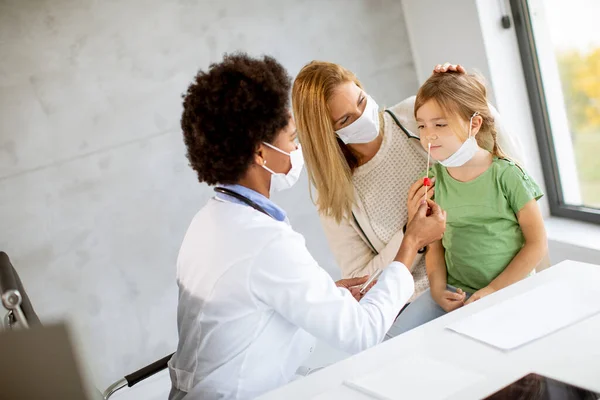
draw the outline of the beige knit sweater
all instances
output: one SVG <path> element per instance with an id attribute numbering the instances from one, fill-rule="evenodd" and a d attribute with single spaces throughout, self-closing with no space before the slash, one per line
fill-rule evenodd
<path id="1" fill-rule="evenodd" d="M 407 220 L 407 195 L 409 187 L 425 172 L 427 155 L 420 145 L 418 138 L 411 138 L 399 127 L 388 113 L 384 113 L 382 130 L 383 138 L 382 144 L 376 155 L 368 162 L 355 170 L 353 177 L 356 203 L 353 208 L 354 218 L 344 219 L 339 225 L 330 217 L 321 216 L 322 223 L 332 251 L 341 270 L 343 278 L 355 277 L 369 274 L 390 264 L 396 256 L 403 237 L 402 229 Z M 413 116 L 414 96 L 394 106 L 389 108 L 412 136 L 418 137 L 417 125 Z M 507 135 L 495 109 L 491 107 L 496 120 L 500 144 L 507 153 L 518 160 L 522 160 L 520 147 L 516 138 Z M 411 269 L 415 282 L 415 297 L 429 287 L 425 266 L 425 257 L 418 255 Z"/>

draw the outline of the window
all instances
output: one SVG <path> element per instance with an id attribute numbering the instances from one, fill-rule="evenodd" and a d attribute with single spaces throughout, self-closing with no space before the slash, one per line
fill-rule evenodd
<path id="1" fill-rule="evenodd" d="M 600 223 L 600 30 L 597 25 L 600 14 L 600 0 L 510 0 L 534 120 L 551 211 L 553 215 Z"/>

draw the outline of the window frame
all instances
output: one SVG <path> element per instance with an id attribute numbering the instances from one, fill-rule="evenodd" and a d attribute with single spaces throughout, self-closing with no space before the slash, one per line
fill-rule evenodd
<path id="1" fill-rule="evenodd" d="M 510 0 L 510 4 L 521 58 L 536 135 L 544 177 L 548 201 L 551 215 L 600 224 L 600 209 L 565 204 L 562 185 L 560 179 L 556 154 L 544 88 L 538 58 L 530 11 L 527 0 Z"/>

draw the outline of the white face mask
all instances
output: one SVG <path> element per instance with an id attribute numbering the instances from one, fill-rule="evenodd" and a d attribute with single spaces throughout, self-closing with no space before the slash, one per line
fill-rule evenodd
<path id="1" fill-rule="evenodd" d="M 470 119 L 469 124 L 469 137 L 461 146 L 456 152 L 446 159 L 438 162 L 445 167 L 458 167 L 462 166 L 473 158 L 479 148 L 476 140 L 474 136 L 471 136 L 472 128 L 472 121 L 475 116 L 479 114 L 478 112 L 475 112 Z"/>
<path id="2" fill-rule="evenodd" d="M 379 130 L 380 126 L 379 121 L 379 105 L 367 94 L 365 109 L 360 117 L 350 125 L 334 132 L 346 144 L 355 144 L 368 143 L 374 140 L 379 134 Z"/>
<path id="3" fill-rule="evenodd" d="M 288 153 L 270 144 L 263 142 L 263 144 L 281 153 L 289 156 L 292 164 L 290 171 L 287 174 L 274 172 L 274 171 L 264 165 L 261 166 L 271 173 L 270 192 L 286 190 L 292 187 L 298 180 L 303 169 L 304 161 L 301 146 L 298 144 L 298 148 L 290 153 Z"/>

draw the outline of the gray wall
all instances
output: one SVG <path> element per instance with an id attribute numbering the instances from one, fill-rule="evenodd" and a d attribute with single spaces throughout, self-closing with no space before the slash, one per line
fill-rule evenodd
<path id="1" fill-rule="evenodd" d="M 93 1 L 89 0 L 0 0 L 0 232 L 0 248 L 11 255 L 44 322 L 68 317 L 77 332 L 96 384 L 101 387 L 123 374 L 174 350 L 176 344 L 174 267 L 180 241 L 192 216 L 212 194 L 206 186 L 198 184 L 186 161 L 179 126 L 181 95 L 197 69 L 219 60 L 223 52 L 241 49 L 256 55 L 267 52 L 281 61 L 293 75 L 312 58 L 338 62 L 355 71 L 380 104 L 392 105 L 418 89 L 399 0 L 232 1 L 154 0 Z M 294 227 L 306 235 L 309 249 L 332 274 L 338 274 L 310 200 L 305 176 L 296 188 L 275 198 L 288 210 Z"/>

